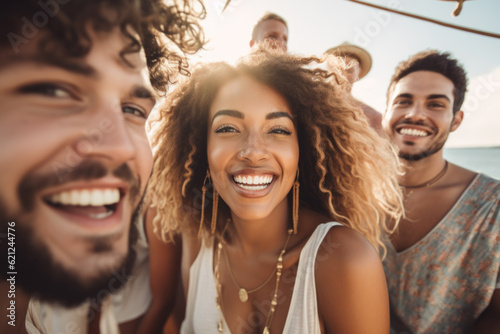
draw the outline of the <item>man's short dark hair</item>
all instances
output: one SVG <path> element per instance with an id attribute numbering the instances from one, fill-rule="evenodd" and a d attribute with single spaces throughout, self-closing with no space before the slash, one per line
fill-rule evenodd
<path id="1" fill-rule="evenodd" d="M 461 64 L 448 53 L 447 52 L 441 53 L 436 50 L 428 50 L 416 54 L 412 56 L 407 60 L 400 63 L 397 67 L 393 76 L 392 76 L 387 95 L 387 100 L 388 102 L 396 84 L 404 77 L 416 71 L 430 71 L 438 73 L 444 76 L 454 83 L 454 87 L 453 92 L 454 96 L 453 113 L 459 111 L 463 103 L 467 87 L 467 75 Z"/>
<path id="2" fill-rule="evenodd" d="M 254 27 L 252 31 L 252 39 L 256 41 L 258 36 L 257 35 L 257 30 L 260 24 L 265 21 L 270 20 L 275 20 L 283 23 L 288 30 L 287 22 L 280 16 L 276 14 L 271 12 L 268 12 L 258 20 Z"/>

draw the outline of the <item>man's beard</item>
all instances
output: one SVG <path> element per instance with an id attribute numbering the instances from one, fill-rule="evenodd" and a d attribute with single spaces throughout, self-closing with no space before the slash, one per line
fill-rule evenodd
<path id="1" fill-rule="evenodd" d="M 409 162 L 414 162 L 419 161 L 436 153 L 440 151 L 444 146 L 447 140 L 449 134 L 449 133 L 444 133 L 438 138 L 436 138 L 434 142 L 428 147 L 422 151 L 417 153 L 407 153 L 400 151 L 398 155 L 400 158 L 405 160 Z M 405 142 L 406 146 L 411 146 L 415 143 L 411 142 Z M 407 123 L 410 124 L 412 123 Z"/>
<path id="2" fill-rule="evenodd" d="M 445 141 L 441 142 L 436 143 L 427 149 L 421 152 L 412 154 L 408 153 L 399 152 L 399 156 L 400 158 L 410 162 L 415 162 L 425 158 L 434 154 L 443 148 Z"/>
<path id="3" fill-rule="evenodd" d="M 8 210 L 4 205 L 5 201 L 0 199 L 0 254 L 5 254 L 4 260 L 0 262 L 0 276 L 3 280 L 11 277 L 6 273 L 11 272 L 7 259 L 9 245 L 8 234 L 8 222 L 15 222 L 15 277 L 15 284 L 31 297 L 36 297 L 43 301 L 54 302 L 67 307 L 77 306 L 89 298 L 99 296 L 101 298 L 120 289 L 126 282 L 132 270 L 136 255 L 134 247 L 138 237 L 136 222 L 140 213 L 144 194 L 140 200 L 131 217 L 127 255 L 122 258 L 115 266 L 102 269 L 94 274 L 92 279 L 83 280 L 75 273 L 65 268 L 54 259 L 49 250 L 48 246 L 38 240 L 31 223 L 12 216 L 7 215 Z M 95 237 L 88 240 L 94 254 L 110 251 L 112 238 L 107 237 Z M 94 171 L 90 171 L 85 177 L 91 179 L 106 176 L 107 170 L 98 163 L 82 164 L 82 169 L 86 169 L 90 166 Z M 27 194 L 22 188 L 27 184 L 22 182 L 20 188 L 20 195 L 23 206 L 23 213 L 33 208 L 34 194 L 31 190 Z M 138 181 L 132 180 L 130 193 L 138 197 L 139 187 Z M 121 173 L 131 175 L 128 166 L 124 165 L 112 174 L 116 176 Z M 100 170 L 99 175 L 95 175 L 96 170 Z M 128 179 L 134 176 L 127 176 L 122 179 Z"/>

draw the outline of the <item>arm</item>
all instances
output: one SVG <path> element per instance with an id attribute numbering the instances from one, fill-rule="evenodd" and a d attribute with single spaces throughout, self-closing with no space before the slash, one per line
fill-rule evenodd
<path id="1" fill-rule="evenodd" d="M 179 282 L 181 255 L 181 242 L 180 238 L 176 239 L 174 243 L 165 243 L 156 236 L 153 231 L 153 219 L 156 213 L 151 209 L 147 213 L 145 226 L 149 244 L 149 257 L 150 283 L 152 295 L 152 302 L 148 310 L 145 314 L 136 332 L 137 333 L 162 333 L 163 327 L 174 306 Z"/>
<path id="2" fill-rule="evenodd" d="M 380 258 L 372 245 L 356 232 L 346 227 L 333 227 L 325 238 L 318 252 L 317 259 L 316 281 L 319 315 L 325 333 L 360 334 L 368 333 L 377 334 L 389 334 L 389 302 L 386 282 Z"/>
<path id="3" fill-rule="evenodd" d="M 469 332 L 469 334 L 479 334 L 496 333 L 500 333 L 500 289 L 496 289 L 493 295 L 489 305 L 483 312 Z"/>

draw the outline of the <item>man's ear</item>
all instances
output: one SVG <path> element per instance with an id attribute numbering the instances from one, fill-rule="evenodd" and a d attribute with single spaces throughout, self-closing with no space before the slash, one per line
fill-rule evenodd
<path id="1" fill-rule="evenodd" d="M 450 129 L 450 132 L 452 132 L 456 130 L 459 127 L 463 120 L 464 114 L 464 113 L 461 109 L 454 114 Z"/>
<path id="2" fill-rule="evenodd" d="M 255 42 L 252 38 L 250 42 L 250 47 L 254 47 L 252 46 L 256 43 Z"/>

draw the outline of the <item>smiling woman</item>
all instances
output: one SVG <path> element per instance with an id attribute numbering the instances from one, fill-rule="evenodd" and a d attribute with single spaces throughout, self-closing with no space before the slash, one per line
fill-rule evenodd
<path id="1" fill-rule="evenodd" d="M 340 86 L 331 83 L 326 72 L 310 68 L 315 59 L 273 54 L 260 50 L 245 58 L 235 67 L 222 63 L 209 64 L 195 70 L 191 79 L 179 87 L 162 109 L 158 128 L 154 135 L 155 165 L 150 189 L 158 214 L 155 221 L 157 231 L 165 238 L 178 232 L 182 233 L 183 243 L 182 277 L 187 306 L 181 329 L 183 333 L 246 332 L 285 333 L 388 333 L 389 323 L 387 291 L 381 263 L 374 246 L 381 246 L 380 236 L 387 220 L 401 216 L 401 199 L 396 180 L 397 159 L 388 142 L 377 135 L 369 126 L 362 112 Z M 203 238 L 197 238 L 199 229 Z"/>

